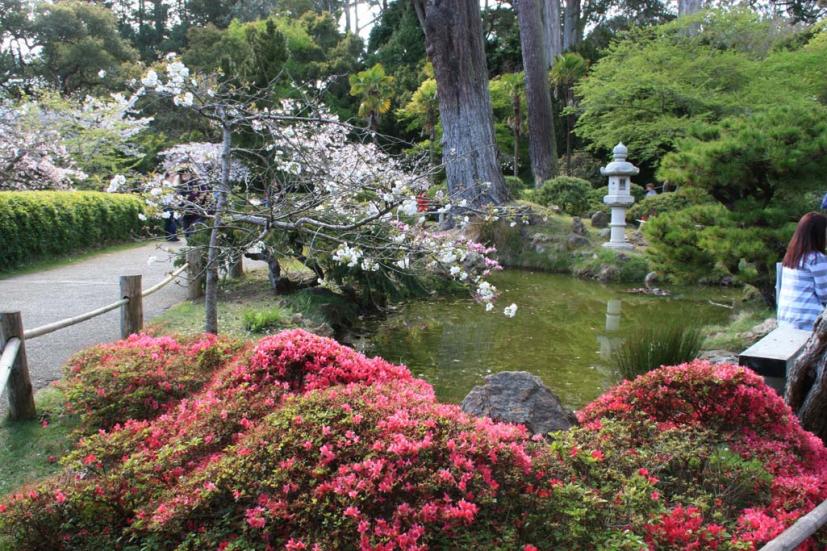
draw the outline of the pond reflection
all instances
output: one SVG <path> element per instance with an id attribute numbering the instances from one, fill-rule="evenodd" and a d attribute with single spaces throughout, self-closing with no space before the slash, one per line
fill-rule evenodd
<path id="1" fill-rule="evenodd" d="M 622 301 L 619 299 L 609 299 L 606 304 L 605 333 L 597 336 L 599 347 L 600 358 L 610 363 L 613 352 L 623 343 L 625 339 L 617 334 L 620 330 L 622 313 Z"/>
<path id="2" fill-rule="evenodd" d="M 708 304 L 707 297 L 721 291 L 690 289 L 686 292 L 675 292 L 672 297 L 656 297 L 628 294 L 625 287 L 581 281 L 570 277 L 521 271 L 506 271 L 491 280 L 502 292 L 494 312 L 486 313 L 480 305 L 466 297 L 414 302 L 403 306 L 386 320 L 375 322 L 368 329 L 372 337 L 364 344 L 365 351 L 408 366 L 414 374 L 430 381 L 442 401 L 459 403 L 472 387 L 483 382 L 485 375 L 498 371 L 523 370 L 538 375 L 569 407 L 578 408 L 590 401 L 618 380 L 609 360 L 612 351 L 622 342 L 623 336 L 645 324 L 664 323 L 674 318 L 684 319 L 688 316 L 709 323 L 723 323 L 730 312 Z M 502 315 L 502 309 L 513 302 L 519 306 L 514 319 Z"/>

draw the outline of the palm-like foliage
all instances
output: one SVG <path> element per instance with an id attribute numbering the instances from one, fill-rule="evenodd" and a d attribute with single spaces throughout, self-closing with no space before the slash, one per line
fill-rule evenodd
<path id="1" fill-rule="evenodd" d="M 389 111 L 391 106 L 391 98 L 393 94 L 394 77 L 386 75 L 382 64 L 377 64 L 370 68 L 350 76 L 349 81 L 351 87 L 350 94 L 361 99 L 358 112 L 359 116 L 364 117 L 368 123 L 368 127 L 375 130 L 378 124 L 379 116 Z"/>
<path id="2" fill-rule="evenodd" d="M 521 72 L 503 74 L 498 77 L 503 83 L 512 103 L 512 111 L 507 121 L 508 127 L 512 130 L 514 142 L 513 156 L 514 156 L 513 174 L 516 178 L 519 173 L 519 155 L 520 139 L 523 121 L 522 108 L 522 99 L 524 96 L 524 74 Z"/>
<path id="3" fill-rule="evenodd" d="M 406 105 L 397 110 L 397 116 L 401 119 L 409 121 L 408 130 L 421 129 L 422 133 L 428 138 L 429 155 L 430 163 L 434 166 L 435 158 L 436 131 L 439 118 L 439 106 L 436 80 L 431 76 L 423 80 Z"/>
<path id="4" fill-rule="evenodd" d="M 588 68 L 588 61 L 578 53 L 568 52 L 557 58 L 549 74 L 551 84 L 563 93 L 566 106 L 565 111 L 567 122 L 566 145 L 566 168 L 568 174 L 571 170 L 571 140 L 574 121 L 574 84 L 587 74 Z"/>

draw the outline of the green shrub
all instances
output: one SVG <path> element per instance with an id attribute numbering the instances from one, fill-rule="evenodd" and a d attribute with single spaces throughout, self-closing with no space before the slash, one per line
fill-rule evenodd
<path id="1" fill-rule="evenodd" d="M 725 208 L 719 204 L 704 204 L 690 207 L 660 216 L 654 216 L 641 227 L 649 245 L 647 253 L 655 269 L 663 272 L 682 282 L 696 282 L 700 280 L 714 278 L 724 274 L 717 267 L 715 257 L 702 244 L 703 232 L 707 228 L 721 224 L 728 216 Z"/>
<path id="2" fill-rule="evenodd" d="M 61 255 L 86 248 L 124 241 L 138 234 L 144 225 L 139 218 L 144 209 L 143 201 L 138 196 L 91 192 L 26 191 L 22 192 L 0 192 L 0 271 L 12 269 L 33 260 Z"/>
<path id="3" fill-rule="evenodd" d="M 644 328 L 628 336 L 623 343 L 613 352 L 612 357 L 614 364 L 623 377 L 630 380 L 638 376 L 665 365 L 675 365 L 690 361 L 696 358 L 700 352 L 704 337 L 699 326 L 680 322 L 674 322 L 665 325 L 661 325 Z"/>
<path id="4" fill-rule="evenodd" d="M 589 209 L 593 192 L 593 188 L 588 181 L 577 178 L 565 176 L 559 176 L 545 182 L 535 195 L 536 201 L 546 206 L 557 205 L 564 213 L 577 216 L 585 215 Z"/>
<path id="5" fill-rule="evenodd" d="M 262 333 L 282 327 L 286 324 L 290 312 L 281 307 L 277 306 L 271 308 L 260 310 L 248 310 L 243 313 L 243 325 L 246 330 L 253 333 Z"/>
<path id="6" fill-rule="evenodd" d="M 684 187 L 675 192 L 663 193 L 650 197 L 644 197 L 640 202 L 636 202 L 631 208 L 627 210 L 626 217 L 627 221 L 644 220 L 659 214 L 675 212 L 691 206 L 713 202 L 712 197 L 707 193 L 701 189 L 689 187 Z"/>
<path id="7" fill-rule="evenodd" d="M 528 187 L 522 179 L 518 177 L 512 176 L 504 176 L 505 183 L 511 197 L 517 199 L 515 198 L 520 198 L 522 191 L 528 188 Z"/>

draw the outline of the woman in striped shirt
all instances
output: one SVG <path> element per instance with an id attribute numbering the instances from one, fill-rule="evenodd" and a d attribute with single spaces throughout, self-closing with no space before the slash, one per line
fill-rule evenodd
<path id="1" fill-rule="evenodd" d="M 778 299 L 778 325 L 807 330 L 812 330 L 815 322 L 827 303 L 827 256 L 825 256 L 825 246 L 827 242 L 827 216 L 812 212 L 802 217 L 789 244 L 783 262 L 781 288 Z"/>

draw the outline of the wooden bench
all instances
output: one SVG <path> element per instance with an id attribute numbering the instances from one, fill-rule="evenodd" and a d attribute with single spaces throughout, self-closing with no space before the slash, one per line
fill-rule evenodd
<path id="1" fill-rule="evenodd" d="M 767 384 L 783 393 L 784 383 L 788 368 L 792 365 L 813 332 L 786 327 L 779 327 L 748 348 L 739 355 L 739 364 L 748 367 L 765 378 Z"/>

